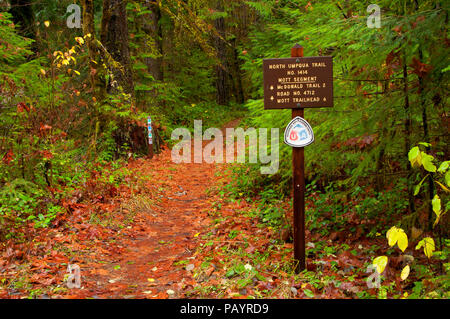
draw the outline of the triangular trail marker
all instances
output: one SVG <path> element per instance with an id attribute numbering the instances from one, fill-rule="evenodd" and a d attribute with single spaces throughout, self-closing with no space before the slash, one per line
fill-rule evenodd
<path id="1" fill-rule="evenodd" d="M 306 120 L 298 116 L 291 120 L 291 121 L 287 126 L 285 130 L 284 139 L 284 143 L 292 147 L 304 147 L 314 142 L 314 136 L 313 131 L 310 125 Z"/>

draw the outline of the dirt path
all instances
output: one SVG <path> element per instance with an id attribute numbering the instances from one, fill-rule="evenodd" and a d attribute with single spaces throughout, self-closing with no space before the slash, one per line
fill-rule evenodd
<path id="1" fill-rule="evenodd" d="M 87 259 L 79 260 L 82 273 L 83 289 L 79 289 L 74 297 L 109 298 L 182 298 L 185 291 L 191 289 L 195 282 L 187 261 L 195 259 L 194 252 L 199 243 L 198 236 L 210 223 L 208 213 L 211 209 L 214 198 L 207 193 L 217 182 L 215 165 L 206 163 L 196 164 L 176 164 L 172 162 L 170 150 L 166 149 L 152 160 L 138 160 L 129 166 L 144 179 L 148 179 L 145 184 L 146 192 L 129 200 L 127 205 L 137 212 L 133 222 L 122 232 L 114 234 L 107 242 L 98 242 L 102 247 L 97 247 L 101 254 L 95 253 Z M 235 120 L 227 124 L 224 128 L 237 126 L 240 120 Z M 83 264 L 88 265 L 87 269 L 83 271 Z"/>
<path id="2" fill-rule="evenodd" d="M 178 297 L 182 294 L 182 289 L 187 287 L 192 281 L 191 273 L 176 263 L 195 258 L 193 254 L 196 244 L 196 234 L 202 231 L 202 225 L 207 225 L 207 211 L 210 206 L 206 192 L 214 183 L 214 166 L 206 164 L 174 164 L 171 160 L 170 151 L 166 150 L 152 161 L 139 161 L 134 164 L 136 171 L 145 176 L 165 176 L 164 180 L 146 182 L 150 194 L 153 190 L 159 195 L 153 196 L 150 206 L 142 197 L 138 197 L 141 203 L 134 201 L 135 208 L 138 212 L 134 219 L 134 223 L 127 228 L 125 233 L 118 234 L 109 240 L 115 240 L 114 244 L 120 251 L 116 254 L 108 256 L 108 245 L 104 245 L 105 254 L 86 261 L 91 267 L 88 274 L 83 276 L 86 291 L 82 293 L 85 297 L 104 298 L 157 298 Z M 102 265 L 96 258 L 102 259 L 106 259 Z"/>

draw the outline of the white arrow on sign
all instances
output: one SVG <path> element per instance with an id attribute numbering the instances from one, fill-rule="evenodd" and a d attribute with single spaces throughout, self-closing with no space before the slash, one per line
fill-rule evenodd
<path id="1" fill-rule="evenodd" d="M 309 123 L 304 119 L 298 116 L 297 116 L 287 125 L 284 136 L 284 142 L 288 145 L 294 147 L 304 147 L 314 142 L 314 136 L 313 131 Z"/>

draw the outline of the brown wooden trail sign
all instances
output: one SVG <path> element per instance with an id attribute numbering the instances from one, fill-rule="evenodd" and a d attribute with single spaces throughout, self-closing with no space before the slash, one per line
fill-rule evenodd
<path id="1" fill-rule="evenodd" d="M 291 50 L 291 58 L 271 59 L 263 59 L 264 88 L 264 109 L 292 109 L 292 119 L 299 117 L 303 119 L 305 107 L 333 107 L 333 72 L 332 57 L 303 57 L 303 47 L 297 44 Z M 294 241 L 294 258 L 296 262 L 296 272 L 306 269 L 305 242 L 305 194 L 304 147 L 293 147 L 293 219 Z"/>
<path id="2" fill-rule="evenodd" d="M 315 107 L 333 107 L 333 100 L 332 57 L 325 56 L 323 57 L 300 57 L 276 59 L 266 59 L 263 61 L 264 77 L 264 105 L 265 109 L 277 109 Z"/>

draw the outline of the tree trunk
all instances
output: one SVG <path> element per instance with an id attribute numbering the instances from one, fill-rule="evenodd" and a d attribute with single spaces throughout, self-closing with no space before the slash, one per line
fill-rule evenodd
<path id="1" fill-rule="evenodd" d="M 232 83 L 234 83 L 235 94 L 235 98 L 237 103 L 242 104 L 245 102 L 242 80 L 241 66 L 240 64 L 238 51 L 236 45 L 236 38 L 232 40 L 233 48 L 233 74 L 231 79 Z"/>
<path id="2" fill-rule="evenodd" d="M 98 63 L 96 63 L 98 55 L 98 51 L 95 42 L 94 5 L 94 0 L 82 0 L 81 2 L 83 10 L 82 15 L 82 28 L 88 49 L 89 58 L 91 91 L 93 95 L 99 102 L 103 99 L 104 91 L 102 83 L 100 83 L 98 75 Z M 95 132 L 91 132 L 92 138 L 91 145 L 90 145 L 95 155 L 97 151 L 97 138 L 99 131 L 100 124 L 99 111 L 95 103 L 92 109 L 91 126 Z M 87 156 L 91 156 L 90 151 Z"/>
<path id="3" fill-rule="evenodd" d="M 412 125 L 411 117 L 411 113 L 409 99 L 408 78 L 406 56 L 405 52 L 403 60 L 403 67 L 404 101 L 405 119 L 404 123 L 405 127 L 405 148 L 404 150 L 405 154 L 404 156 L 406 163 L 407 178 L 408 192 L 409 212 L 412 213 L 414 210 L 414 199 L 413 195 L 412 174 L 413 174 L 411 164 L 408 159 L 408 154 L 411 147 L 410 143 L 411 135 L 411 123 Z"/>
<path id="4" fill-rule="evenodd" d="M 154 58 L 145 58 L 145 64 L 147 65 L 148 71 L 153 77 L 156 81 L 163 81 L 164 78 L 163 73 L 163 61 L 162 56 L 163 52 L 162 39 L 162 29 L 160 24 L 161 14 L 160 9 L 157 4 L 152 3 L 147 0 L 146 3 L 147 6 L 151 12 L 149 15 L 149 21 L 146 23 L 144 23 L 144 32 L 149 35 L 153 39 L 156 46 L 156 51 L 161 56 Z"/>
<path id="5" fill-rule="evenodd" d="M 97 82 L 97 63 L 94 62 L 97 60 L 97 52 L 96 47 L 94 43 L 95 36 L 94 13 L 94 0 L 82 0 L 83 14 L 83 21 L 82 25 L 83 33 L 86 36 L 90 34 L 92 36 L 86 38 L 90 62 L 90 76 L 91 88 L 95 97 L 98 99 L 96 92 Z"/>
<path id="6" fill-rule="evenodd" d="M 120 86 L 123 88 L 124 92 L 130 94 L 132 99 L 134 100 L 134 87 L 132 73 L 130 52 L 129 48 L 128 31 L 126 7 L 126 0 L 103 0 L 103 15 L 102 22 L 101 41 L 116 62 L 120 63 L 121 68 L 114 68 L 113 72 L 114 78 L 108 85 L 108 91 L 110 92 L 114 88 Z"/>
<path id="7" fill-rule="evenodd" d="M 418 75 L 419 87 L 418 91 L 419 95 L 422 112 L 423 136 L 424 142 L 431 143 L 428 126 L 427 109 L 426 96 L 424 78 L 420 75 Z M 434 191 L 433 173 L 430 172 L 430 177 L 428 180 L 428 208 L 430 229 L 432 227 L 433 213 L 432 204 L 432 200 L 434 196 Z M 423 61 L 423 53 L 421 49 L 419 49 L 419 57 L 420 61 Z M 427 152 L 430 151 L 430 147 L 426 147 Z"/>
<path id="8" fill-rule="evenodd" d="M 225 21 L 222 16 L 214 21 L 215 28 L 220 36 L 215 36 L 214 42 L 220 64 L 216 66 L 216 91 L 217 89 L 216 98 L 218 105 L 228 105 L 230 100 L 230 89 L 228 84 L 227 57 L 227 46 L 225 40 Z M 219 0 L 217 11 L 223 11 L 224 9 L 222 1 L 223 0 Z"/>

